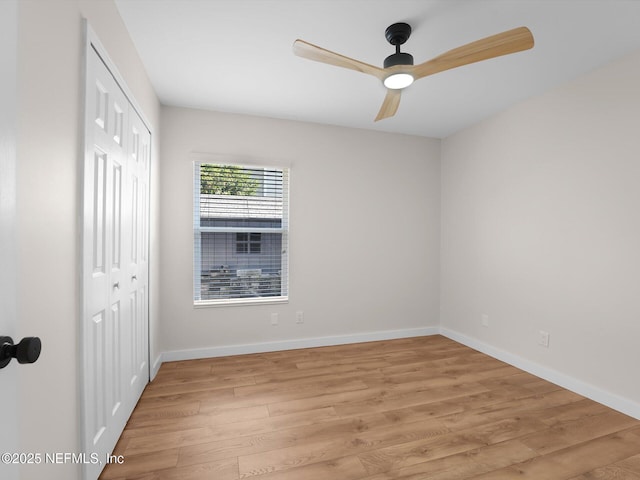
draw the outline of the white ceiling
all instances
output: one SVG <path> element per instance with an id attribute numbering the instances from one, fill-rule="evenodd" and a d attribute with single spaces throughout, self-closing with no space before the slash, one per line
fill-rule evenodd
<path id="1" fill-rule="evenodd" d="M 517 102 L 561 84 L 640 48 L 640 0 L 241 0 L 115 0 L 161 101 L 165 104 L 442 138 L 473 124 Z M 519 26 L 528 26 L 536 39 L 534 49 L 444 72 L 418 81 L 405 90 L 396 117 L 373 122 L 386 91 L 376 78 L 359 73 L 293 56 L 292 43 L 298 38 L 367 63 L 382 66 L 383 59 L 395 51 L 383 36 L 386 26 L 401 21 L 411 24 L 414 33 L 401 50 L 412 54 L 417 64 L 463 44 Z"/>

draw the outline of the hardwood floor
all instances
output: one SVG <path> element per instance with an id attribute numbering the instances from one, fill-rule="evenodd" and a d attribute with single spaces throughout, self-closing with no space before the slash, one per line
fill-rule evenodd
<path id="1" fill-rule="evenodd" d="M 167 363 L 163 364 L 154 382 L 147 387 L 113 454 L 123 455 L 124 463 L 108 465 L 100 479 L 175 480 L 328 480 L 413 480 L 512 479 L 559 480 L 640 480 L 640 422 L 439 335 L 341 346 Z"/>

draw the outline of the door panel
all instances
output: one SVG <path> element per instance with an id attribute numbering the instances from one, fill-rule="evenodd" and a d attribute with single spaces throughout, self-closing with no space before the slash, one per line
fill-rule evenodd
<path id="1" fill-rule="evenodd" d="M 131 359 L 132 373 L 131 380 L 134 390 L 142 392 L 149 377 L 148 348 L 148 298 L 147 294 L 148 276 L 148 233 L 149 223 L 148 198 L 150 135 L 144 124 L 133 108 L 130 107 L 130 117 L 128 159 L 129 184 L 131 188 L 131 226 L 130 230 L 131 240 L 130 262 L 128 270 L 130 291 L 132 295 L 131 315 L 132 351 Z"/>
<path id="2" fill-rule="evenodd" d="M 85 448 L 87 453 L 99 453 L 102 457 L 112 450 L 128 417 L 126 409 L 121 407 L 124 402 L 122 387 L 114 390 L 113 386 L 121 383 L 122 373 L 114 368 L 121 359 L 114 357 L 123 342 L 127 344 L 127 338 L 123 338 L 119 324 L 125 314 L 120 307 L 122 303 L 121 284 L 122 243 L 120 237 L 123 223 L 122 210 L 124 189 L 122 183 L 124 163 L 123 106 L 127 105 L 126 98 L 108 71 L 95 55 L 88 59 L 88 67 L 94 78 L 87 87 L 88 97 L 94 97 L 96 102 L 87 102 L 87 118 L 95 120 L 87 122 L 87 148 L 92 150 L 93 161 L 85 162 L 85 186 L 84 201 L 85 223 L 84 236 L 85 260 L 93 258 L 91 269 L 85 268 L 84 282 L 83 344 L 84 426 Z"/>
<path id="3" fill-rule="evenodd" d="M 122 262 L 121 254 L 122 214 L 121 210 L 122 206 L 122 198 L 123 194 L 122 185 L 122 165 L 115 162 L 112 166 L 112 179 L 113 189 L 112 212 L 112 239 L 111 268 L 112 272 L 120 271 Z"/>
<path id="4" fill-rule="evenodd" d="M 138 310 L 137 305 L 137 297 L 134 291 L 129 294 L 129 306 L 131 314 L 129 318 L 128 327 L 128 333 L 130 340 L 129 361 L 128 365 L 129 377 L 129 383 L 132 388 L 135 385 L 138 379 L 137 372 L 135 365 L 136 354 L 135 350 L 136 346 L 136 332 L 137 314 Z"/>
<path id="5" fill-rule="evenodd" d="M 108 371 L 112 372 L 109 384 L 110 404 L 111 415 L 116 416 L 124 401 L 122 394 L 123 390 L 122 385 L 123 381 L 121 361 L 122 352 L 121 351 L 121 342 L 113 341 L 110 346 L 111 350 L 108 360 L 109 367 Z M 111 306 L 111 317 L 110 328 L 113 330 L 110 333 L 110 338 L 115 339 L 121 338 L 121 310 L 120 306 L 121 302 L 117 301 Z"/>
<path id="6" fill-rule="evenodd" d="M 107 428 L 108 420 L 106 413 L 105 399 L 103 393 L 105 390 L 105 369 L 99 368 L 99 364 L 104 360 L 105 341 L 105 312 L 103 310 L 93 314 L 90 325 L 90 344 L 92 351 L 92 355 L 95 360 L 88 366 L 93 375 L 91 385 L 86 387 L 86 393 L 91 395 L 87 400 L 93 405 L 93 410 L 87 426 L 92 438 L 92 445 L 99 445 L 103 435 Z"/>
<path id="7" fill-rule="evenodd" d="M 105 191 L 107 187 L 106 183 L 107 175 L 107 153 L 96 147 L 94 154 L 93 177 L 93 184 L 94 198 L 91 206 L 93 219 L 93 267 L 92 269 L 94 277 L 103 276 L 106 272 L 105 266 L 106 250 L 106 207 L 105 203 L 106 199 Z"/>
<path id="8" fill-rule="evenodd" d="M 136 272 L 138 259 L 138 217 L 138 202 L 139 198 L 138 193 L 138 180 L 137 173 L 134 168 L 130 168 L 130 173 L 131 203 L 130 201 L 131 215 L 131 224 L 128 233 L 130 237 L 129 239 L 130 243 L 130 269 Z M 131 167 L 135 167 L 135 165 L 130 165 Z"/>

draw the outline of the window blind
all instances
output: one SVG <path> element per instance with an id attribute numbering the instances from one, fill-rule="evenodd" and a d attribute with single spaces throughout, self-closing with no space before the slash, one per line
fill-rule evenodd
<path id="1" fill-rule="evenodd" d="M 264 168 L 206 163 L 195 163 L 194 174 L 194 302 L 202 304 L 229 303 L 280 300 L 286 299 L 288 294 L 288 168 Z"/>

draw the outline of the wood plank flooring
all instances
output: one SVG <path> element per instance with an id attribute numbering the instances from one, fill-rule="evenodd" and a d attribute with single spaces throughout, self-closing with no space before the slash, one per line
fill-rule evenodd
<path id="1" fill-rule="evenodd" d="M 108 465 L 100 478 L 104 480 L 239 480 L 411 480 L 516 479 L 555 480 L 640 480 L 640 422 L 441 336 L 432 336 L 348 345 L 168 363 L 163 364 L 155 380 L 146 389 L 113 454 L 123 455 L 124 463 Z"/>

